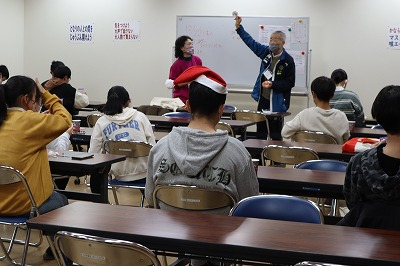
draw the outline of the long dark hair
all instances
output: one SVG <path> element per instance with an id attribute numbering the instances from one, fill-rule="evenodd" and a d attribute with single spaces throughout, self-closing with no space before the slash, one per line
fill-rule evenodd
<path id="1" fill-rule="evenodd" d="M 181 49 L 185 44 L 185 43 L 188 39 L 192 41 L 193 41 L 191 37 L 184 35 L 176 39 L 175 44 L 175 58 L 183 58 L 184 56 L 183 51 Z"/>
<path id="2" fill-rule="evenodd" d="M 122 86 L 113 86 L 108 92 L 107 101 L 103 109 L 103 112 L 107 115 L 114 115 L 120 113 L 122 113 L 123 107 L 127 105 L 130 100 L 130 98 L 129 94 L 126 89 Z"/>
<path id="3" fill-rule="evenodd" d="M 17 105 L 17 101 L 20 96 L 27 95 L 32 98 L 36 89 L 36 94 L 40 93 L 39 92 L 34 80 L 28 77 L 24 76 L 14 76 L 10 78 L 5 84 L 0 85 L 0 126 L 7 117 L 7 107 L 14 107 Z"/>

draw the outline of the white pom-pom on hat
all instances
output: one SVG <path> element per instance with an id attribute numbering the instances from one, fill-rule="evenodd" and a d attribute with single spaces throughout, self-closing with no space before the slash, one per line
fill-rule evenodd
<path id="1" fill-rule="evenodd" d="M 165 83 L 165 86 L 169 89 L 173 89 L 174 87 L 174 80 L 170 79 L 167 79 Z"/>

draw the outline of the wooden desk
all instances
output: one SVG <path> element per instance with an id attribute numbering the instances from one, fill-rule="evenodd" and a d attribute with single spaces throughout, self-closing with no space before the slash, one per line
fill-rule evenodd
<path id="1" fill-rule="evenodd" d="M 288 168 L 259 166 L 257 175 L 258 175 L 259 186 L 260 192 L 265 193 L 283 194 L 290 195 L 312 197 L 325 198 L 344 199 L 343 189 L 345 173 L 341 172 L 321 171 L 315 170 Z"/>
<path id="2" fill-rule="evenodd" d="M 182 126 L 186 126 L 189 124 L 190 120 L 191 119 L 173 118 L 161 116 L 147 115 L 147 117 L 152 124 L 155 124 L 156 128 L 160 126 L 165 127 Z M 246 138 L 246 133 L 247 127 L 256 124 L 256 122 L 239 120 L 228 120 L 222 119 L 219 121 L 223 122 L 228 123 L 232 128 L 236 134 L 240 134 L 243 140 Z"/>
<path id="3" fill-rule="evenodd" d="M 108 173 L 113 163 L 123 161 L 124 161 L 126 156 L 105 154 L 94 154 L 93 158 L 81 160 L 72 160 L 71 157 L 76 154 L 81 154 L 80 152 L 62 151 L 63 156 L 54 157 L 50 156 L 48 158 L 52 175 L 53 174 L 67 175 L 74 176 L 91 175 L 91 185 L 96 183 L 99 184 L 100 190 L 99 194 L 95 193 L 85 193 L 63 190 L 57 190 L 57 191 L 66 195 L 69 199 L 84 200 L 104 203 L 108 203 Z"/>
<path id="4" fill-rule="evenodd" d="M 397 247 L 400 242 L 400 231 L 392 231 L 300 223 L 205 214 L 193 212 L 173 211 L 83 202 L 76 202 L 29 220 L 27 224 L 29 228 L 44 230 L 44 234 L 51 234 L 63 230 L 137 242 L 155 250 L 160 250 L 181 253 L 185 253 L 246 260 L 291 264 L 307 260 L 352 265 L 373 266 L 400 265 L 400 254 Z"/>
<path id="5" fill-rule="evenodd" d="M 356 137 L 379 138 L 378 139 L 381 137 L 386 137 L 387 135 L 386 131 L 382 129 L 375 129 L 369 128 L 355 127 L 354 131 L 352 132 L 350 132 L 351 138 Z"/>
<path id="6" fill-rule="evenodd" d="M 242 142 L 252 156 L 256 157 L 260 157 L 261 152 L 264 147 L 268 145 L 277 145 L 291 147 L 297 146 L 298 147 L 306 147 L 314 150 L 318 155 L 322 159 L 333 159 L 338 160 L 349 161 L 351 157 L 355 155 L 355 153 L 342 153 L 342 145 L 336 144 L 331 144 L 311 143 L 301 142 L 281 141 L 273 140 L 253 139 L 249 139 Z"/>

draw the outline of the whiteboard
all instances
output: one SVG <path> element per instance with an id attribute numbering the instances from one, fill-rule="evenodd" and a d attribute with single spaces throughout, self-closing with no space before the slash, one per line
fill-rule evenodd
<path id="1" fill-rule="evenodd" d="M 194 42 L 195 55 L 199 56 L 203 60 L 203 65 L 212 69 L 222 76 L 228 84 L 228 88 L 247 88 L 252 89 L 259 73 L 261 60 L 245 45 L 236 32 L 234 18 L 226 16 L 177 16 L 177 37 L 184 35 L 190 36 Z M 308 87 L 309 57 L 309 17 L 243 17 L 242 24 L 245 30 L 257 41 L 267 45 L 269 41 L 269 36 L 273 31 L 280 30 L 286 32 L 286 38 L 285 49 L 294 58 L 296 66 L 296 79 L 295 90 L 301 92 L 306 92 Z"/>

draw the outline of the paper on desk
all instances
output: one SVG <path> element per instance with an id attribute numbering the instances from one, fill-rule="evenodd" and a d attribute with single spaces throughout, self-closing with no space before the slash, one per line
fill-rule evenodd
<path id="1" fill-rule="evenodd" d="M 270 115 L 279 113 L 277 112 L 273 112 L 265 109 L 263 110 L 262 111 L 264 115 Z"/>

